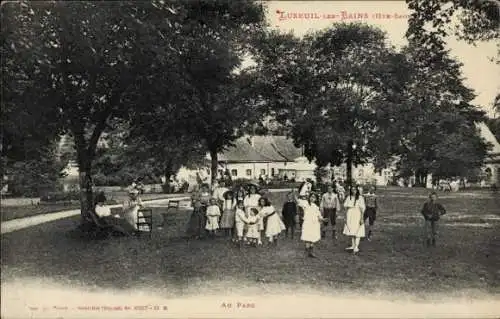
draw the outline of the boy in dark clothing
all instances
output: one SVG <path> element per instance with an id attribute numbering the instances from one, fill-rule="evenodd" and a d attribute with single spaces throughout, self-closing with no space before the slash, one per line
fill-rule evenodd
<path id="1" fill-rule="evenodd" d="M 446 210 L 441 204 L 437 203 L 437 195 L 434 191 L 429 196 L 430 200 L 424 204 L 421 213 L 425 220 L 425 225 L 424 229 L 426 234 L 426 242 L 427 246 L 436 246 L 437 224 L 439 220 L 442 215 L 446 214 Z"/>
<path id="2" fill-rule="evenodd" d="M 296 225 L 297 205 L 295 201 L 295 199 L 292 193 L 288 194 L 288 201 L 284 203 L 282 210 L 283 221 L 285 225 L 286 231 L 286 237 L 288 237 L 288 234 L 290 230 L 291 232 L 291 237 L 293 240 Z"/>

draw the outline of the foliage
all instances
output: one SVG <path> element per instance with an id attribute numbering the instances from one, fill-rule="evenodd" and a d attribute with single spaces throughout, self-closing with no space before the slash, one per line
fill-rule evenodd
<path id="1" fill-rule="evenodd" d="M 448 1 L 434 0 L 428 1 L 410 0 L 406 0 L 409 9 L 413 11 L 409 20 L 409 27 L 406 34 L 408 39 L 412 42 L 416 42 L 430 51 L 439 51 L 443 50 L 445 42 L 445 38 L 452 33 L 459 39 L 466 41 L 473 44 L 480 41 L 493 41 L 498 40 L 500 35 L 498 27 L 500 20 L 500 13 L 497 1 L 469 0 L 458 0 Z M 458 19 L 458 24 L 451 22 Z M 499 64 L 498 56 L 494 59 Z"/>
<path id="2" fill-rule="evenodd" d="M 8 189 L 11 194 L 19 196 L 38 196 L 48 191 L 53 191 L 57 189 L 59 185 L 59 179 L 64 176 L 63 170 L 68 162 L 58 158 L 54 151 L 54 147 L 41 149 L 33 155 L 33 159 L 26 159 L 18 161 L 11 161 L 7 167 L 5 172 L 8 177 Z"/>
<path id="3" fill-rule="evenodd" d="M 75 141 L 77 160 L 82 177 L 80 188 L 87 193 L 82 203 L 82 215 L 88 210 L 92 202 L 92 164 L 96 158 L 97 144 L 104 131 L 118 119 L 129 120 L 141 113 L 157 107 L 182 108 L 197 99 L 190 89 L 197 80 L 211 88 L 208 92 L 230 78 L 229 74 L 237 63 L 237 55 L 227 47 L 228 40 L 241 35 L 245 29 L 261 18 L 261 8 L 250 1 L 199 1 L 98 2 L 11 2 L 3 6 L 2 25 L 2 54 L 6 62 L 2 64 L 4 78 L 8 77 L 11 82 L 5 89 L 10 103 L 6 109 L 13 112 L 25 111 L 32 120 L 48 119 L 40 122 L 47 131 L 70 133 Z M 182 109 L 173 116 L 162 119 L 164 125 L 178 123 L 183 114 Z M 206 113 L 194 110 L 188 113 L 206 117 Z M 186 66 L 190 66 L 193 73 L 186 77 Z M 235 46 L 235 50 L 243 50 L 244 46 Z M 217 91 L 219 99 L 226 95 Z M 35 111 L 43 113 L 35 118 Z"/>
<path id="4" fill-rule="evenodd" d="M 378 130 L 380 121 L 385 119 L 378 115 L 379 109 L 388 109 L 388 104 L 397 104 L 400 100 L 401 87 L 406 83 L 407 69 L 404 58 L 387 45 L 385 35 L 381 30 L 363 24 L 337 24 L 328 29 L 308 35 L 302 41 L 289 34 L 271 32 L 263 36 L 257 50 L 258 60 L 263 78 L 261 82 L 263 95 L 268 101 L 268 111 L 287 127 L 296 144 L 305 146 L 305 154 L 310 160 L 314 158 L 319 166 L 338 165 L 344 162 L 359 164 L 376 157 L 379 149 L 378 141 L 367 138 Z"/>

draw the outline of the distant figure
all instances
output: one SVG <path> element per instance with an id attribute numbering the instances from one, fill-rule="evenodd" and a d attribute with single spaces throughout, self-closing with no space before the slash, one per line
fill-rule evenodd
<path id="1" fill-rule="evenodd" d="M 211 198 L 209 204 L 206 211 L 207 221 L 205 229 L 209 231 L 209 233 L 213 238 L 216 234 L 219 227 L 219 218 L 221 215 L 220 209 L 216 198 Z"/>
<path id="2" fill-rule="evenodd" d="M 283 178 L 284 181 L 288 181 L 288 176 L 286 173 Z"/>
<path id="3" fill-rule="evenodd" d="M 139 196 L 139 190 L 135 189 L 129 190 L 129 199 L 123 203 L 123 215 L 126 221 L 137 231 L 150 231 L 149 226 L 147 225 L 141 225 L 138 229 L 137 224 L 139 217 L 143 217 L 139 211 L 143 206 L 142 201 Z"/>
<path id="4" fill-rule="evenodd" d="M 345 200 L 344 205 L 346 209 L 346 217 L 344 229 L 343 233 L 351 238 L 351 246 L 346 248 L 346 250 L 352 250 L 354 254 L 359 253 L 359 247 L 360 239 L 365 236 L 365 230 L 363 216 L 365 209 L 365 203 L 364 199 L 361 195 L 359 189 L 354 186 L 350 186 L 349 194 Z"/>
<path id="5" fill-rule="evenodd" d="M 339 181 L 336 181 L 335 184 L 335 189 L 339 198 L 340 201 L 343 202 L 345 198 L 345 190 L 344 188 Z"/>
<path id="6" fill-rule="evenodd" d="M 290 231 L 291 237 L 293 240 L 295 231 L 296 223 L 296 218 L 298 210 L 297 204 L 295 201 L 293 193 L 289 193 L 287 196 L 287 200 L 284 204 L 282 210 L 283 221 L 285 226 L 285 234 L 287 238 Z"/>
<path id="7" fill-rule="evenodd" d="M 366 225 L 366 219 L 369 222 L 367 238 L 369 242 L 370 241 L 372 236 L 372 230 L 374 226 L 375 221 L 378 208 L 378 201 L 377 196 L 375 193 L 375 186 L 371 186 L 366 194 L 364 195 L 366 207 L 363 218 Z"/>
<path id="8" fill-rule="evenodd" d="M 424 229 L 426 236 L 426 246 L 436 246 L 437 229 L 438 221 L 442 215 L 446 214 L 446 210 L 441 204 L 437 202 L 437 194 L 433 191 L 429 196 L 429 201 L 424 204 L 421 213 L 424 218 Z"/>

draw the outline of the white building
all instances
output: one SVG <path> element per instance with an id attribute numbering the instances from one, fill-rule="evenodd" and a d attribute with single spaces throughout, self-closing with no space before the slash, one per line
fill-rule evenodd
<path id="1" fill-rule="evenodd" d="M 240 138 L 236 141 L 234 146 L 229 148 L 221 154 L 218 155 L 219 167 L 219 176 L 227 169 L 229 171 L 233 179 L 243 178 L 246 179 L 257 179 L 261 176 L 282 179 L 286 176 L 290 180 L 303 181 L 307 178 L 315 179 L 315 170 L 317 166 L 314 162 L 310 162 L 303 156 L 303 152 L 301 148 L 295 146 L 292 140 L 284 136 L 248 136 Z M 371 164 L 367 164 L 353 167 L 353 176 L 356 181 L 363 184 L 387 185 L 392 179 L 394 174 L 392 169 L 384 169 L 380 172 L 375 172 L 375 167 Z M 329 179 L 334 176 L 336 180 L 346 180 L 346 170 L 344 165 L 330 169 L 330 174 Z M 185 179 L 185 170 L 183 170 L 183 176 Z"/>
<path id="2" fill-rule="evenodd" d="M 490 186 L 494 184 L 500 187 L 500 144 L 494 135 L 485 123 L 479 123 L 477 126 L 480 132 L 481 137 L 485 140 L 492 145 L 492 149 L 488 153 L 483 170 L 485 179 L 484 182 L 484 186 Z"/>

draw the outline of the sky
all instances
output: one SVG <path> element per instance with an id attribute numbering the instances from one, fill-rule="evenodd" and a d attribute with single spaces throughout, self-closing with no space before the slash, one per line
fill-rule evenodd
<path id="1" fill-rule="evenodd" d="M 271 28 L 279 29 L 286 32 L 292 31 L 296 36 L 302 36 L 310 31 L 316 31 L 326 28 L 335 22 L 365 22 L 377 26 L 387 33 L 389 41 L 396 47 L 400 47 L 406 44 L 405 34 L 408 24 L 408 17 L 411 13 L 404 1 L 268 1 L 264 2 L 267 7 L 267 19 Z M 467 86 L 475 90 L 477 96 L 473 103 L 483 108 L 490 117 L 494 115 L 492 107 L 495 96 L 500 90 L 500 66 L 492 62 L 487 58 L 496 56 L 497 50 L 494 43 L 480 43 L 475 47 L 463 41 L 459 41 L 454 38 L 448 38 L 447 43 L 452 55 L 463 64 L 462 72 Z"/>

